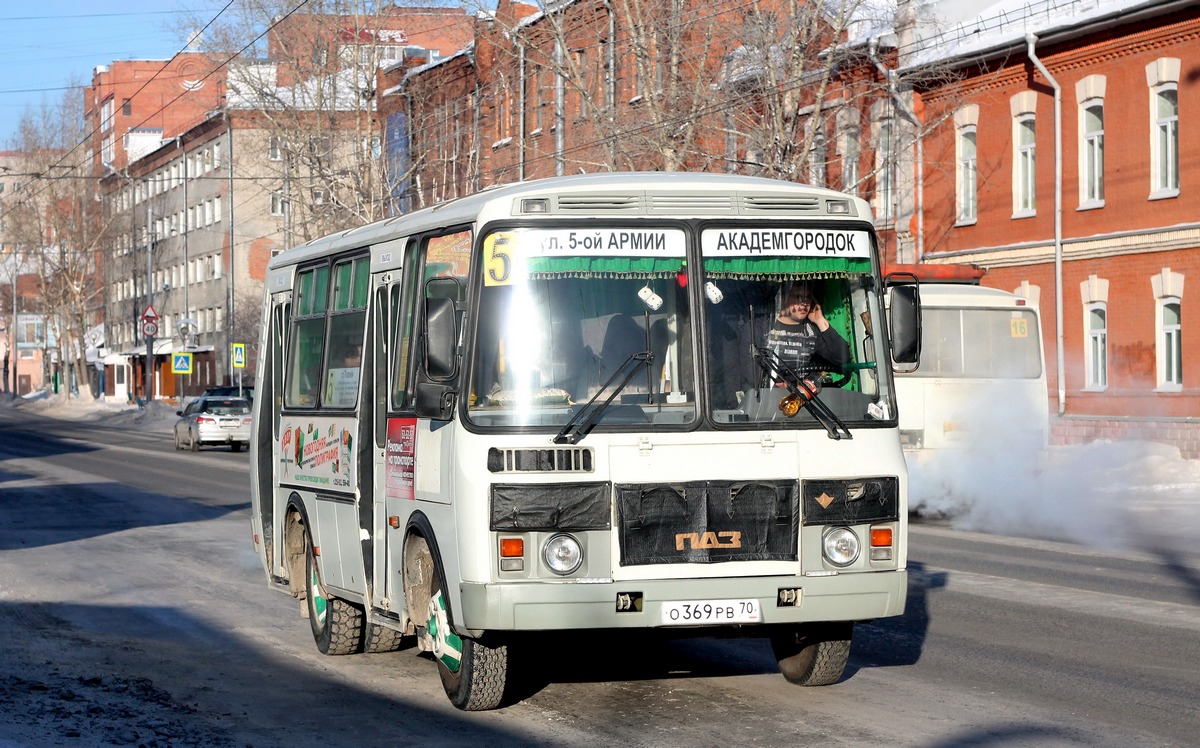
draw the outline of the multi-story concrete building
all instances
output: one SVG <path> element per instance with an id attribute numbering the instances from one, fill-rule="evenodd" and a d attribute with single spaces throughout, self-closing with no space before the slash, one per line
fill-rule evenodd
<path id="1" fill-rule="evenodd" d="M 274 253 L 327 232 L 383 216 L 380 137 L 373 102 L 376 68 L 420 44 L 443 46 L 461 43 L 470 19 L 461 10 L 393 8 L 381 18 L 298 15 L 272 29 L 268 47 L 277 56 L 263 60 L 242 60 L 219 70 L 204 56 L 186 52 L 165 63 L 114 63 L 112 70 L 102 69 L 88 95 L 98 140 L 96 158 L 110 250 L 105 260 L 109 354 L 106 359 L 106 395 L 113 398 L 145 398 L 147 346 L 143 316 L 153 307 L 156 331 L 150 354 L 150 384 L 154 398 L 182 398 L 217 384 L 253 383 L 261 296 L 266 264 Z M 148 85 L 129 94 L 110 77 L 121 69 L 127 86 L 133 70 L 158 70 L 159 91 Z M 162 99 L 165 111 L 143 112 L 137 104 L 145 94 Z M 191 357 L 191 373 L 178 373 L 180 354 Z M 232 355 L 235 344 L 246 354 L 239 362 Z"/>

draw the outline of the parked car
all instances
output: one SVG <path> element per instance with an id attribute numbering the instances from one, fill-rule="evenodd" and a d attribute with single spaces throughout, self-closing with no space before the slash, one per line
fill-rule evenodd
<path id="1" fill-rule="evenodd" d="M 199 397 L 243 397 L 253 402 L 254 396 L 254 385 L 249 385 L 240 387 L 236 386 L 219 386 L 206 389 Z"/>
<path id="2" fill-rule="evenodd" d="M 229 445 L 232 451 L 236 452 L 248 445 L 251 437 L 251 403 L 247 398 L 201 396 L 188 403 L 184 410 L 176 412 L 181 418 L 174 424 L 174 438 L 176 450 L 188 447 L 193 451 L 198 451 L 203 445 Z"/>

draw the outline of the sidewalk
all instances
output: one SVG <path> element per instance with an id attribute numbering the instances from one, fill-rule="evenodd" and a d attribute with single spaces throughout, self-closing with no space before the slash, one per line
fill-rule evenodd
<path id="1" fill-rule="evenodd" d="M 152 402 L 144 409 L 134 404 L 104 402 L 87 396 L 69 397 L 65 393 L 53 394 L 40 392 L 29 396 L 14 397 L 7 393 L 0 394 L 0 408 L 18 408 L 56 419 L 100 423 L 110 426 L 157 433 L 170 434 L 177 417 L 176 411 L 181 407 L 169 403 L 156 401 Z"/>

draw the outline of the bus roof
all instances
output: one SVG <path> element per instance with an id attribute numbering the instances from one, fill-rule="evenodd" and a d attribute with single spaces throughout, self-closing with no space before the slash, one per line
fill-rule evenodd
<path id="1" fill-rule="evenodd" d="M 931 308 L 954 307 L 987 307 L 998 308 L 1023 306 L 1036 309 L 1037 303 L 1033 300 L 1003 290 L 966 283 L 921 283 L 920 289 L 921 306 Z"/>
<path id="2" fill-rule="evenodd" d="M 411 213 L 386 219 L 323 237 L 287 250 L 272 259 L 269 268 L 283 267 L 330 253 L 378 243 L 400 236 L 504 218 L 552 215 L 559 218 L 598 216 L 683 218 L 690 217 L 753 216 L 765 219 L 802 217 L 870 220 L 869 206 L 864 200 L 844 193 L 804 184 L 758 177 L 700 172 L 611 172 L 548 178 L 494 187 Z M 525 200 L 544 201 L 543 210 L 523 209 Z M 830 202 L 843 206 L 845 212 L 829 212 Z"/>

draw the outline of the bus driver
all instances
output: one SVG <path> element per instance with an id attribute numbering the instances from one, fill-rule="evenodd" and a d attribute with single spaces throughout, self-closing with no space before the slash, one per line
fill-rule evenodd
<path id="1" fill-rule="evenodd" d="M 780 304 L 780 310 L 766 336 L 765 344 L 781 361 L 800 376 L 829 369 L 850 361 L 851 355 L 848 344 L 831 326 L 825 317 L 812 289 L 804 283 L 794 283 L 785 289 Z"/>

